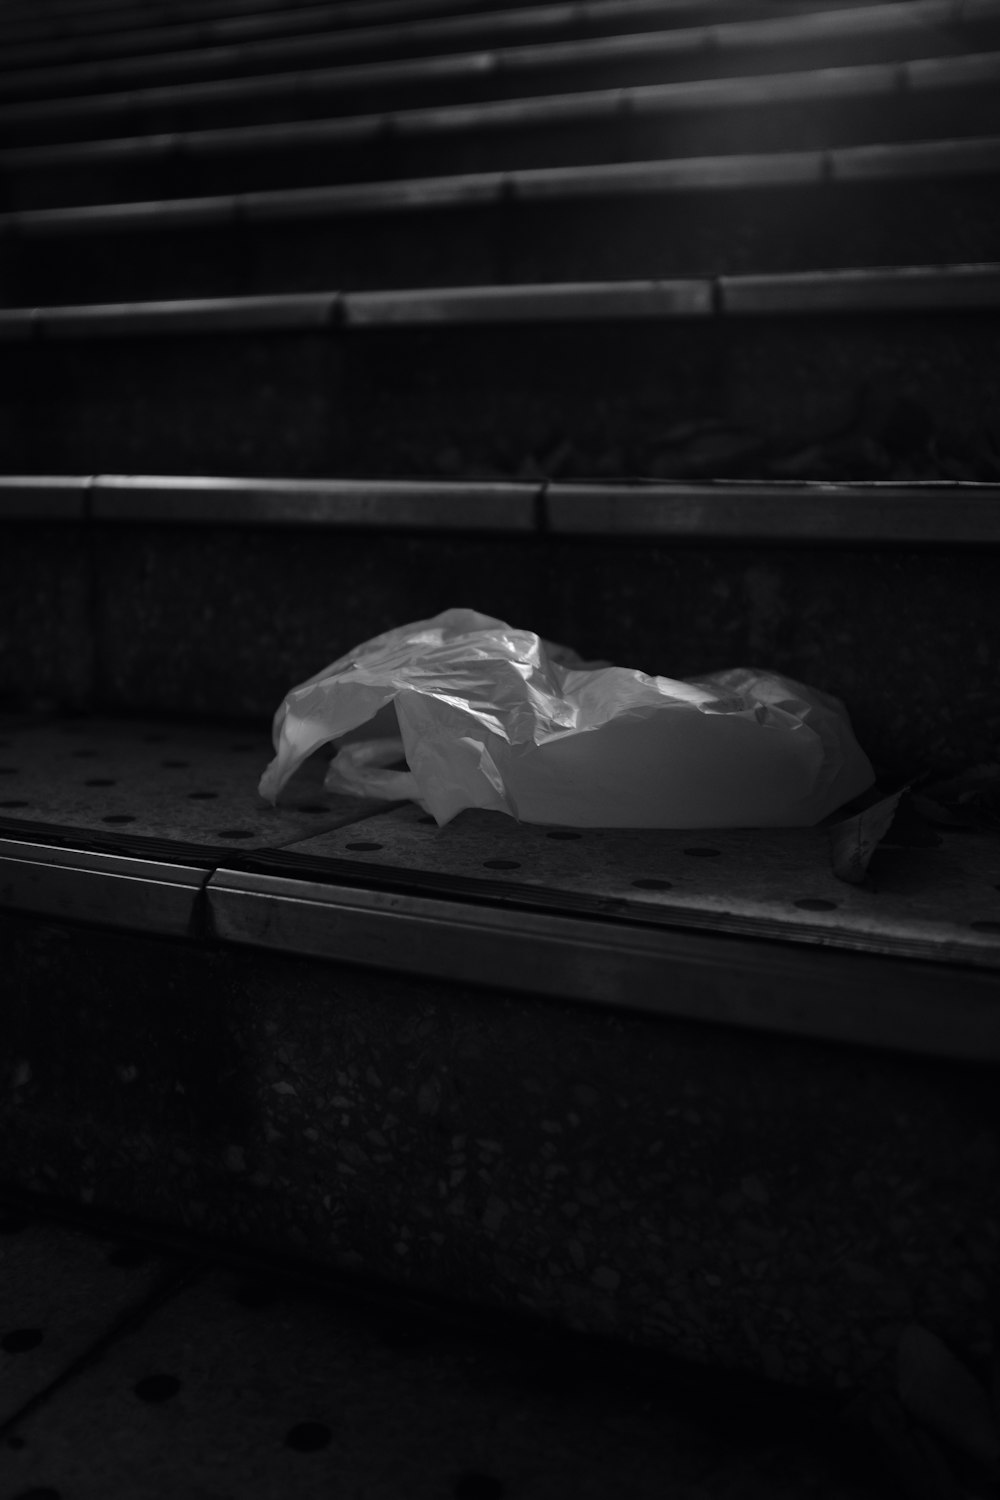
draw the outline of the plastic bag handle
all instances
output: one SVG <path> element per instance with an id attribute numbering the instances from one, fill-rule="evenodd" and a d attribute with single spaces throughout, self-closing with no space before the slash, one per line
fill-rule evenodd
<path id="1" fill-rule="evenodd" d="M 324 780 L 325 791 L 390 801 L 411 800 L 420 801 L 417 785 L 411 772 L 385 769 L 405 759 L 403 743 L 399 737 L 354 742 L 343 746 L 331 761 Z"/>

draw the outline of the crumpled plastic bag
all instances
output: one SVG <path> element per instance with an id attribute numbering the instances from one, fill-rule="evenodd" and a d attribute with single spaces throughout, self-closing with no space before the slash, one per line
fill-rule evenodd
<path id="1" fill-rule="evenodd" d="M 466 807 L 494 809 L 526 822 L 597 827 L 685 828 L 811 826 L 873 783 L 873 768 L 854 738 L 845 709 L 836 698 L 778 675 L 737 668 L 682 682 L 616 666 L 580 664 L 572 652 L 544 643 L 538 635 L 468 609 L 450 609 L 431 619 L 399 627 L 357 647 L 290 692 L 274 717 L 275 757 L 260 780 L 261 796 L 273 803 L 300 763 L 321 745 L 344 737 L 394 704 L 400 737 L 344 745 L 326 773 L 325 789 L 396 800 L 413 799 L 442 826 Z M 408 771 L 390 769 L 405 757 Z"/>

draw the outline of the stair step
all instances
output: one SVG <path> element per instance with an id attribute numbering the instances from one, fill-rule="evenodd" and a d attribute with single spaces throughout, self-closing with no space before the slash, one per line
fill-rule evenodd
<path id="1" fill-rule="evenodd" d="M 976 139 L 852 147 L 823 152 L 772 153 L 517 171 L 153 202 L 24 211 L 0 217 L 1 283 L 7 304 L 32 304 L 52 295 L 66 301 L 303 291 L 337 282 L 347 290 L 376 290 L 414 278 L 428 288 L 442 285 L 683 276 L 692 271 L 723 275 L 898 264 L 910 257 L 939 265 L 957 252 L 971 263 L 994 253 L 1000 229 L 1000 135 Z M 795 235 L 782 232 L 791 217 Z"/>
<path id="2" fill-rule="evenodd" d="M 967 834 L 882 869 L 878 893 L 830 885 L 818 834 L 711 834 L 717 857 L 693 857 L 708 836 L 540 829 L 472 813 L 434 830 L 412 809 L 383 812 L 355 827 L 252 853 L 191 843 L 186 811 L 158 846 L 101 822 L 113 790 L 77 791 L 67 773 L 38 782 L 47 806 L 27 832 L 0 825 L 0 918 L 12 999 L 7 1018 L 11 1100 L 0 1139 L 5 1184 L 252 1251 L 289 1252 L 313 1266 L 540 1318 L 693 1359 L 813 1386 L 890 1381 L 900 1329 L 917 1308 L 966 1356 L 989 1348 L 988 1297 L 998 1244 L 994 1066 L 1000 1049 L 993 931 L 995 840 Z M 269 747 L 261 727 L 258 757 L 230 749 L 232 731 L 88 720 L 3 722 L 4 752 L 28 779 L 42 758 L 74 764 L 71 747 L 97 751 L 141 799 L 181 805 L 210 760 L 224 792 L 254 818 L 256 772 Z M 974 933 L 974 962 L 842 949 L 848 928 L 870 945 L 924 942 L 928 921 L 963 955 Z M 755 923 L 756 937 L 690 926 L 694 911 Z M 482 869 L 500 847 L 520 853 L 519 869 Z M 196 762 L 189 771 L 157 766 L 168 745 Z M 400 1255 L 400 1224 L 416 1226 Z"/>
<path id="3" fill-rule="evenodd" d="M 529 89 L 537 94 L 664 83 L 665 78 L 688 79 L 799 70 L 809 67 L 936 58 L 945 39 L 961 50 L 990 50 L 1000 38 L 1000 6 L 996 0 L 968 0 L 959 17 L 949 0 L 912 0 L 903 13 L 898 3 L 761 20 L 516 47 L 441 56 L 234 77 L 61 98 L 27 100 L 0 106 L 0 130 L 11 144 L 113 135 L 138 129 L 156 131 L 301 118 L 317 111 L 338 114 L 520 97 Z"/>
<path id="4" fill-rule="evenodd" d="M 515 822 L 501 814 L 467 810 L 441 830 L 412 803 L 395 808 L 322 792 L 323 756 L 308 761 L 277 811 L 261 803 L 255 785 L 271 751 L 260 728 L 233 742 L 233 731 L 140 721 L 7 719 L 2 724 L 5 781 L 21 793 L 17 815 L 0 810 L 0 873 L 4 908 L 128 930 L 215 940 L 354 962 L 431 978 L 477 982 L 483 973 L 508 989 L 795 1035 L 982 1060 L 1000 1058 L 1000 1014 L 990 973 L 1000 970 L 1000 924 L 995 919 L 996 841 L 987 834 L 943 833 L 937 849 L 880 856 L 878 889 L 846 886 L 832 875 L 826 830 L 554 830 Z M 731 973 L 740 962 L 777 984 L 826 965 L 836 971 L 838 956 L 864 987 L 848 1004 L 836 985 L 822 986 L 804 1009 L 740 985 L 722 1013 L 710 995 L 686 998 L 662 986 L 663 965 L 714 962 Z M 888 968 L 865 954 L 901 960 L 920 987 L 905 998 L 897 986 L 870 988 Z M 609 968 L 587 974 L 577 957 L 580 946 L 617 955 Z M 947 1006 L 935 998 L 946 979 L 960 987 Z"/>
<path id="5" fill-rule="evenodd" d="M 755 661 L 834 692 L 848 704 L 859 738 L 877 766 L 896 779 L 955 774 L 992 759 L 1000 726 L 992 686 L 1000 651 L 991 571 L 982 552 L 1000 545 L 1000 487 L 968 485 L 497 483 L 171 479 L 112 475 L 95 478 L 8 478 L 0 487 L 0 584 L 14 628 L 0 657 L 0 701 L 139 713 L 267 722 L 290 685 L 394 623 L 431 616 L 465 598 L 497 616 L 574 645 L 591 659 L 609 659 L 659 675 L 688 678 L 722 667 Z M 217 799 L 204 799 L 199 827 L 216 831 L 240 826 Z M 4 818 L 34 816 L 12 778 Z M 219 577 L 226 578 L 226 606 L 218 600 Z"/>
<path id="6" fill-rule="evenodd" d="M 755 438 L 729 454 L 727 473 L 755 478 L 774 444 L 807 448 L 821 435 L 847 428 L 859 393 L 873 378 L 920 409 L 920 442 L 903 444 L 921 477 L 936 478 L 933 460 L 917 451 L 936 422 L 974 455 L 995 425 L 999 325 L 995 316 L 1000 278 L 995 264 L 631 282 L 454 288 L 14 310 L 0 314 L 7 416 L 2 462 L 8 472 L 132 472 L 426 477 L 517 478 L 529 457 L 550 475 L 667 475 L 670 428 L 710 418 Z"/>

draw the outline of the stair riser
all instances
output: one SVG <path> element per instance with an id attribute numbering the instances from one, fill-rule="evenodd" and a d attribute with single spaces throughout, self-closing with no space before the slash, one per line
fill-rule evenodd
<path id="1" fill-rule="evenodd" d="M 268 89 L 264 95 L 200 100 L 179 90 L 176 99 L 152 99 L 142 106 L 90 112 L 82 98 L 79 111 L 61 111 L 51 116 L 4 119 L 0 112 L 0 142 L 10 146 L 47 142 L 333 116 L 558 93 L 665 83 L 669 81 L 900 61 L 938 56 L 942 44 L 939 32 L 915 28 L 911 34 L 835 39 L 775 47 L 731 47 L 673 55 L 641 55 L 629 61 L 503 69 L 449 79 L 398 79 L 381 84 L 349 81 L 346 74 L 338 86 L 310 91 L 293 72 L 286 89 Z M 1000 44 L 1000 23 L 964 27 L 955 42 L 959 50 L 995 50 Z"/>
<path id="2" fill-rule="evenodd" d="M 43 302 L 79 303 L 400 287 L 629 279 L 890 265 L 988 261 L 1000 243 L 1000 183 L 992 176 L 902 182 L 572 198 L 527 204 L 304 219 L 242 227 L 47 237 L 8 244 L 0 260 L 0 283 L 7 306 L 33 306 Z"/>
<path id="3" fill-rule="evenodd" d="M 86 162 L 10 169 L 0 180 L 0 205 L 6 210 L 107 203 L 463 173 L 773 151 L 801 151 L 879 143 L 986 136 L 1000 133 L 1000 89 L 993 85 L 914 97 L 845 99 L 808 105 L 773 105 L 718 111 L 665 113 L 529 129 L 508 128 L 418 135 L 386 135 L 368 144 L 307 143 L 218 154 L 195 153 L 108 163 Z"/>
<path id="4" fill-rule="evenodd" d="M 7 1183 L 256 1250 L 291 1252 L 314 1265 L 522 1314 L 802 1385 L 888 1380 L 900 1328 L 916 1313 L 960 1351 L 989 1350 L 988 1296 L 995 1291 L 998 1132 L 992 1075 L 974 1069 L 597 1010 L 264 953 L 223 951 L 3 917 L 11 1000 L 5 1031 L 9 1064 L 28 1063 L 26 1080 L 7 1093 L 0 1123 L 0 1170 Z"/>
<path id="5" fill-rule="evenodd" d="M 19 628 L 0 655 L 0 701 L 20 708 L 41 697 L 60 707 L 95 705 L 106 711 L 268 722 L 287 690 L 358 643 L 400 623 L 464 603 L 574 646 L 584 654 L 674 678 L 740 664 L 768 667 L 834 692 L 847 703 L 860 741 L 880 770 L 897 777 L 958 772 L 994 756 L 1000 721 L 994 686 L 1000 663 L 1000 633 L 993 563 L 978 549 L 675 543 L 651 537 L 549 538 L 288 528 L 103 524 L 86 541 L 77 527 L 8 526 L 3 549 L 4 596 Z"/>
<path id="6" fill-rule="evenodd" d="M 1000 321 L 981 312 L 964 315 L 688 319 L 362 331 L 58 341 L 2 346 L 5 421 L 0 460 L 6 472 L 328 475 L 516 477 L 528 457 L 551 477 L 666 473 L 660 461 L 665 430 L 675 423 L 708 417 L 750 426 L 770 443 L 807 443 L 844 425 L 858 390 L 872 379 L 921 403 L 935 420 L 970 439 L 995 424 L 999 398 Z"/>

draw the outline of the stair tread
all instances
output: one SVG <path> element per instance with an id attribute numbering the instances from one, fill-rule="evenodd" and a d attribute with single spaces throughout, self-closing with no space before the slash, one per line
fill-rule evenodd
<path id="1" fill-rule="evenodd" d="M 281 849 L 280 870 L 310 878 L 325 866 L 330 878 L 378 885 L 396 877 L 421 894 L 481 895 L 488 900 L 530 900 L 555 909 L 885 954 L 1000 969 L 1000 840 L 986 833 L 942 830 L 938 847 L 891 851 L 871 887 L 849 886 L 833 875 L 826 829 L 731 830 L 545 829 L 495 814 L 468 811 L 440 830 L 412 804 L 387 812 L 377 802 L 326 794 L 321 785 L 326 757 L 312 757 L 276 810 L 261 804 L 255 785 L 271 750 L 261 733 L 164 724 L 97 719 L 49 725 L 2 720 L 2 790 L 17 794 L 0 800 L 0 836 L 30 846 L 32 824 L 37 839 L 66 840 L 84 850 L 91 834 L 124 855 L 154 846 L 198 847 L 222 867 L 235 854 Z"/>
<path id="2" fill-rule="evenodd" d="M 302 778 L 279 809 L 269 808 L 256 795 L 256 781 L 272 754 L 266 733 L 251 729 L 217 728 L 101 718 L 52 723 L 0 719 L 0 827 L 12 828 L 20 836 L 43 836 L 103 835 L 126 850 L 136 838 L 210 850 L 274 848 L 293 843 L 320 828 L 355 822 L 379 807 L 361 798 L 329 796 L 322 792 L 322 767 L 315 760 L 302 769 Z"/>

